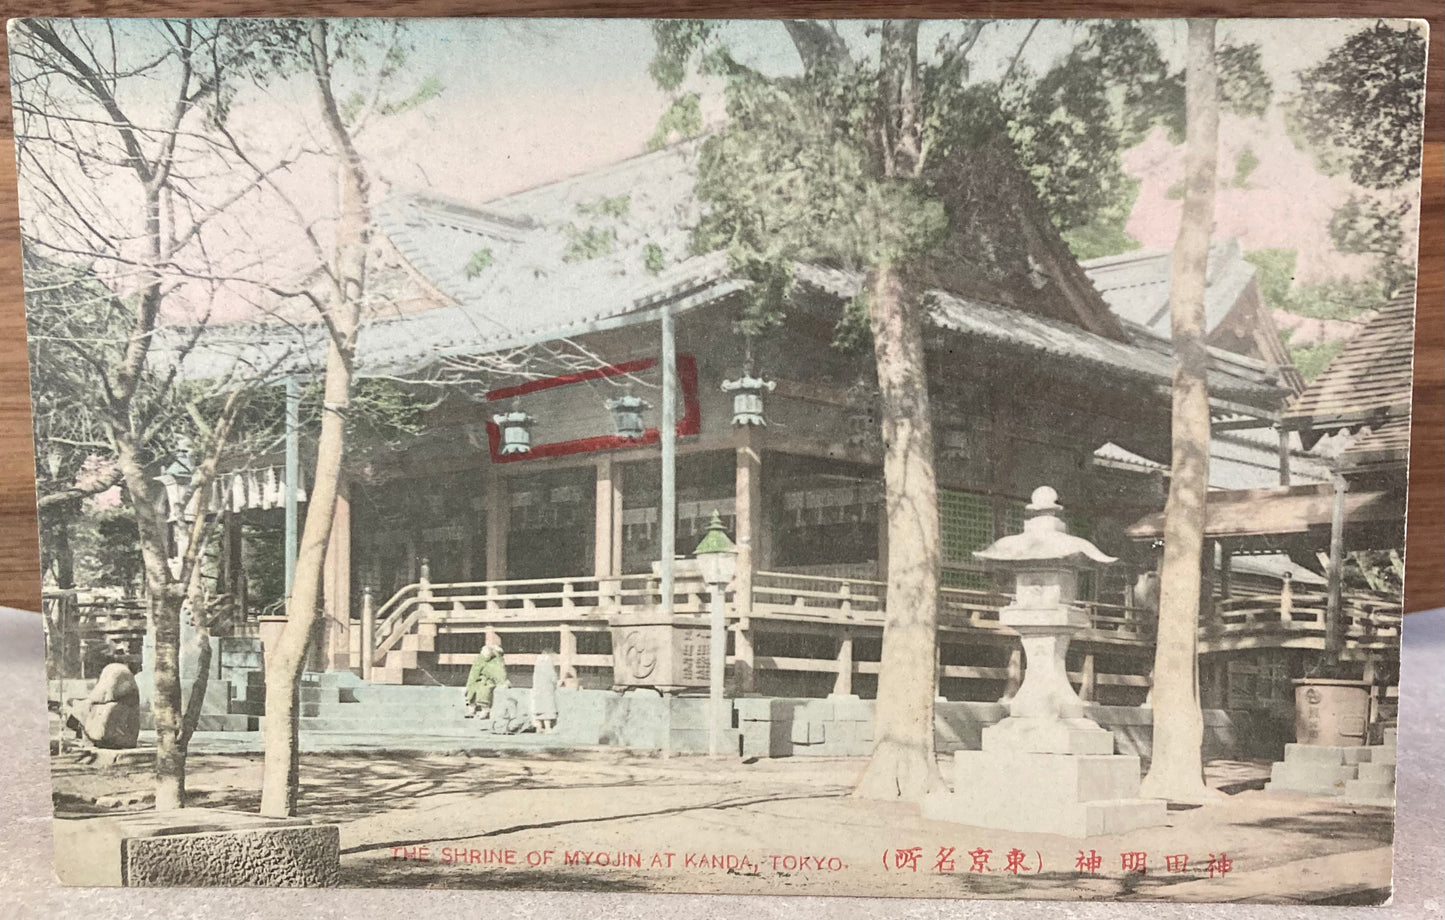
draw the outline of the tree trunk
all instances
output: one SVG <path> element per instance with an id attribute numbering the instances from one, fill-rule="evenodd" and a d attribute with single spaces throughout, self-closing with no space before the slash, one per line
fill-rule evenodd
<path id="1" fill-rule="evenodd" d="M 313 482 L 287 606 L 287 622 L 266 665 L 266 712 L 263 736 L 264 756 L 261 814 L 276 817 L 294 815 L 299 791 L 299 691 L 308 648 L 318 616 L 325 554 L 333 522 L 345 437 L 345 415 L 349 400 L 356 332 L 363 289 L 369 218 L 366 201 L 367 176 L 332 94 L 326 22 L 317 20 L 310 30 L 312 66 L 321 105 L 321 112 L 337 161 L 339 213 L 335 242 L 335 263 L 331 266 L 332 294 L 325 318 L 331 333 L 324 383 L 324 402 Z"/>
<path id="2" fill-rule="evenodd" d="M 934 730 L 936 632 L 941 538 L 922 327 L 923 304 L 906 296 L 898 270 L 887 263 L 872 272 L 869 285 L 871 325 L 882 405 L 882 430 L 885 447 L 884 480 L 889 546 L 887 601 L 875 717 L 875 748 L 854 794 L 864 797 L 916 799 L 943 786 L 936 760 Z"/>
<path id="3" fill-rule="evenodd" d="M 1215 797 L 1204 783 L 1202 773 L 1203 720 L 1199 702 L 1197 636 L 1201 599 L 1201 569 L 1206 517 L 1210 435 L 1204 301 L 1215 189 L 1219 114 L 1214 56 L 1215 26 L 1214 20 L 1189 20 L 1188 31 L 1186 193 L 1172 267 L 1170 305 L 1175 366 L 1172 390 L 1172 457 L 1170 490 L 1166 504 L 1156 654 L 1152 693 L 1153 745 L 1150 769 L 1141 786 L 1143 796 L 1197 803 Z"/>
<path id="4" fill-rule="evenodd" d="M 166 527 L 159 510 L 159 501 L 131 434 L 115 425 L 112 434 L 117 446 L 117 458 L 136 519 L 148 598 L 150 625 L 154 635 L 154 653 L 152 676 L 152 714 L 156 735 L 156 779 L 155 808 L 160 811 L 181 808 L 185 803 L 185 748 L 182 742 L 182 699 L 179 666 L 179 647 L 183 594 L 170 569 Z"/>

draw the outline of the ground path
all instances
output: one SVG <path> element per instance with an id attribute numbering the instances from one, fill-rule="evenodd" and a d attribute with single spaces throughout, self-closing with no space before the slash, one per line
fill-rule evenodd
<path id="1" fill-rule="evenodd" d="M 481 748 L 465 751 L 439 750 L 385 751 L 347 748 L 303 755 L 301 812 L 340 825 L 345 885 L 816 894 L 906 893 L 915 896 L 1021 896 L 1047 898 L 1160 898 L 1186 900 L 1379 901 L 1389 888 L 1392 811 L 1261 791 L 1266 765 L 1219 761 L 1209 766 L 1210 783 L 1230 794 L 1218 805 L 1170 812 L 1171 826 L 1079 841 L 1054 836 L 984 830 L 923 819 L 913 806 L 854 800 L 846 795 L 863 762 L 856 759 L 794 758 L 747 763 L 633 753 L 616 749 Z M 195 755 L 189 784 L 199 805 L 229 809 L 257 809 L 261 757 L 244 751 Z M 135 807 L 144 807 L 149 777 L 140 763 L 97 772 L 90 764 L 69 768 L 61 757 L 54 779 L 61 814 L 114 813 L 93 803 L 135 788 Z M 969 855 L 987 850 L 986 865 Z M 1007 871 L 1011 852 L 1017 873 Z"/>

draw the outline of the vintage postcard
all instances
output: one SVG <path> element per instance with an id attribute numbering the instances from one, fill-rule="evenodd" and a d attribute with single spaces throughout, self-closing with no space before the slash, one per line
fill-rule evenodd
<path id="1" fill-rule="evenodd" d="M 1390 893 L 1426 25 L 1408 20 L 752 20 L 30 20 L 9 23 L 43 564 L 57 875 L 74 885 L 380 886 L 948 897 L 1382 903 Z"/>

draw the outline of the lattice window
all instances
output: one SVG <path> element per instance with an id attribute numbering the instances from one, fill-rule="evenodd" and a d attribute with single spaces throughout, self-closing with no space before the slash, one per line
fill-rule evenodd
<path id="1" fill-rule="evenodd" d="M 939 505 L 942 535 L 942 561 L 945 566 L 962 566 L 972 568 L 977 565 L 972 553 L 989 545 L 994 539 L 993 512 L 990 499 L 986 496 L 950 490 L 939 490 Z"/>

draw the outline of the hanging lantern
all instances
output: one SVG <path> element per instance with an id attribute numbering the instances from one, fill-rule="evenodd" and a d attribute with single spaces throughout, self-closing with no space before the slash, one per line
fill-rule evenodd
<path id="1" fill-rule="evenodd" d="M 535 419 L 522 410 L 513 410 L 506 413 L 494 415 L 493 420 L 500 430 L 501 436 L 500 454 L 504 455 L 529 453 L 531 449 L 531 428 Z"/>
<path id="2" fill-rule="evenodd" d="M 627 392 L 620 396 L 606 401 L 605 405 L 613 414 L 617 436 L 627 439 L 641 439 L 645 432 L 643 412 L 651 406 L 639 397 Z"/>
<path id="3" fill-rule="evenodd" d="M 772 392 L 776 387 L 776 382 L 752 376 L 749 372 L 745 371 L 742 377 L 735 380 L 722 381 L 721 390 L 725 393 L 733 393 L 733 414 L 732 425 L 737 426 L 766 426 L 763 394 Z"/>

